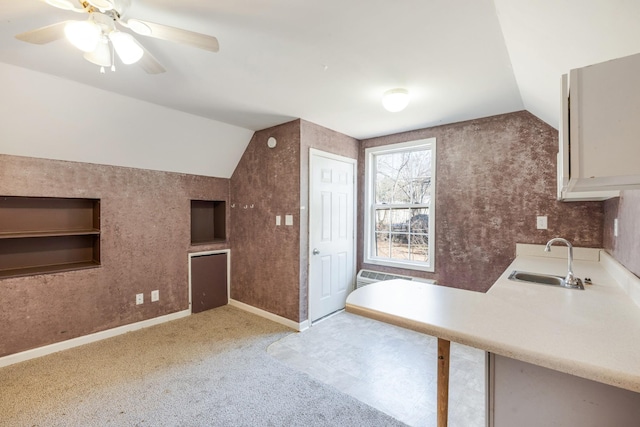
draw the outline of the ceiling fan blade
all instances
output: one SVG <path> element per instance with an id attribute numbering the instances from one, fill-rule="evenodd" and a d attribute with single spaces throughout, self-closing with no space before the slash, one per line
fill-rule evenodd
<path id="1" fill-rule="evenodd" d="M 166 72 L 166 70 L 157 60 L 151 53 L 142 46 L 144 53 L 141 59 L 137 63 L 146 73 L 151 74 L 158 74 Z"/>
<path id="2" fill-rule="evenodd" d="M 134 19 L 129 19 L 125 26 L 129 28 L 138 34 L 155 38 L 182 43 L 213 52 L 219 52 L 219 45 L 218 41 L 215 37 L 203 34 L 181 29 L 151 22 Z M 143 27 L 147 26 L 148 30 Z"/>
<path id="3" fill-rule="evenodd" d="M 85 10 L 76 6 L 73 1 L 69 0 L 40 0 L 43 2 L 60 9 L 73 11 L 75 12 L 84 13 Z"/>
<path id="4" fill-rule="evenodd" d="M 67 23 L 75 21 L 64 21 L 58 23 L 25 32 L 14 36 L 19 40 L 35 44 L 46 44 L 64 37 L 65 35 L 64 30 Z"/>

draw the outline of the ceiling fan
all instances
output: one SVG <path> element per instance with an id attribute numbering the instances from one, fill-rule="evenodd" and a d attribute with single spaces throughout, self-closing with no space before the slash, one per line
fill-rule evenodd
<path id="1" fill-rule="evenodd" d="M 68 20 L 15 35 L 17 39 L 34 44 L 46 44 L 65 37 L 76 47 L 84 52 L 84 58 L 101 67 L 100 71 L 104 74 L 104 67 L 109 67 L 115 72 L 115 55 L 125 64 L 137 63 L 149 74 L 165 73 L 165 68 L 128 32 L 120 31 L 120 27 L 130 30 L 139 35 L 177 42 L 213 52 L 218 52 L 219 46 L 216 37 L 137 19 L 122 19 L 132 0 L 39 0 L 55 7 L 65 10 L 88 14 L 88 19 L 80 21 Z"/>

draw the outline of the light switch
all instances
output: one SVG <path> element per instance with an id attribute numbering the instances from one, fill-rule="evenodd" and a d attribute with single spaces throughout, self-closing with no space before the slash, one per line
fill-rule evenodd
<path id="1" fill-rule="evenodd" d="M 537 229 L 547 229 L 547 216 L 537 216 L 537 221 L 536 223 Z"/>
<path id="2" fill-rule="evenodd" d="M 618 218 L 615 218 L 614 221 L 614 227 L 613 234 L 614 232 L 614 237 L 617 237 L 619 233 L 618 220 Z"/>
<path id="3" fill-rule="evenodd" d="M 285 225 L 290 226 L 294 225 L 293 224 L 293 215 L 285 215 Z"/>
<path id="4" fill-rule="evenodd" d="M 275 218 L 276 223 L 275 221 L 276 226 L 280 226 L 281 224 L 281 217 L 280 215 L 276 215 L 276 220 Z"/>

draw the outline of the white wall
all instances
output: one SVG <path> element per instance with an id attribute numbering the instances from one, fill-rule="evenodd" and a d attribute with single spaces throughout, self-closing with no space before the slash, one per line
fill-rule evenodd
<path id="1" fill-rule="evenodd" d="M 250 130 L 174 110 L 45 74 L 6 64 L 0 62 L 0 79 L 2 90 L 0 97 L 0 154 L 15 155 L 102 164 L 230 178 L 253 134 Z"/>
<path id="2" fill-rule="evenodd" d="M 597 0 L 593 1 L 573 0 L 494 0 L 497 13 L 525 109 L 557 129 L 560 118 L 560 75 L 568 73 L 570 69 L 578 68 L 640 52 L 640 2 L 633 0 Z"/>

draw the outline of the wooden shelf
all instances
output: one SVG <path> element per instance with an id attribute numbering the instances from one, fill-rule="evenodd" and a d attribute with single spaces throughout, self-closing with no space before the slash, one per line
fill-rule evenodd
<path id="1" fill-rule="evenodd" d="M 36 231 L 14 232 L 0 232 L 0 239 L 34 238 L 45 237 L 57 237 L 72 236 L 95 235 L 100 235 L 100 230 L 94 229 L 89 230 L 68 230 L 46 231 Z"/>
<path id="2" fill-rule="evenodd" d="M 227 240 L 223 238 L 214 239 L 216 238 L 209 240 L 197 241 L 193 241 L 191 242 L 191 246 L 198 246 L 210 244 L 225 243 L 227 242 Z"/>
<path id="3" fill-rule="evenodd" d="M 95 199 L 36 197 L 0 196 L 0 278 L 23 276 L 90 268 L 100 265 L 100 201 Z"/>
<path id="4" fill-rule="evenodd" d="M 26 276 L 49 273 L 53 273 L 87 269 L 100 267 L 99 263 L 91 261 L 87 262 L 80 262 L 63 264 L 39 266 L 4 270 L 0 270 L 0 278 L 17 277 Z"/>

